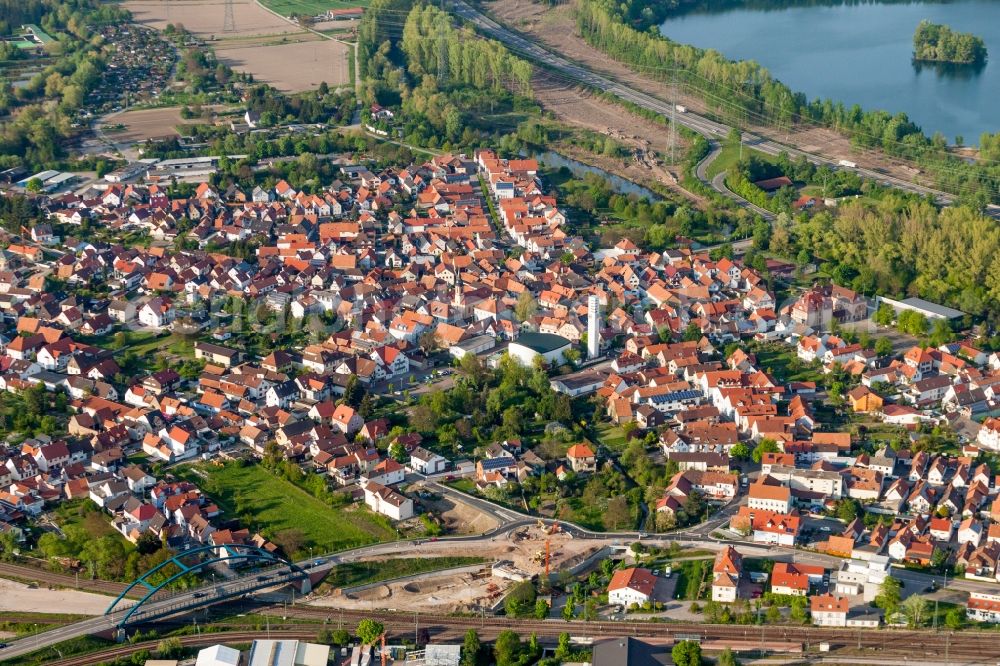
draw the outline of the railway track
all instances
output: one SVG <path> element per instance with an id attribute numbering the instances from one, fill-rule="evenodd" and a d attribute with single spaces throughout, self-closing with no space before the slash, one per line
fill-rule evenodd
<path id="1" fill-rule="evenodd" d="M 284 613 L 290 618 L 321 620 L 349 627 L 364 617 L 374 618 L 392 628 L 409 627 L 410 632 L 417 626 L 429 629 L 512 629 L 523 635 L 534 633 L 541 637 L 555 637 L 564 632 L 574 636 L 602 637 L 623 636 L 675 640 L 679 637 L 697 637 L 705 641 L 730 641 L 793 642 L 816 647 L 821 643 L 880 651 L 918 652 L 981 659 L 985 656 L 993 657 L 989 663 L 995 663 L 1000 655 L 1000 643 L 994 633 L 968 631 L 957 633 L 902 629 L 854 630 L 806 626 L 766 625 L 719 625 L 690 623 L 557 621 L 527 620 L 498 617 L 479 617 L 383 611 L 365 611 L 312 608 L 297 606 Z"/>
<path id="2" fill-rule="evenodd" d="M 89 654 L 48 661 L 46 666 L 86 666 L 123 657 L 128 657 L 142 649 L 154 651 L 160 640 L 151 640 L 117 647 Z M 201 647 L 221 642 L 232 643 L 250 642 L 261 637 L 261 632 L 255 631 L 221 632 L 179 637 L 182 647 Z M 315 625 L 307 625 L 310 630 L 296 629 L 269 632 L 272 638 L 300 640 L 313 640 L 317 637 Z"/>
<path id="3" fill-rule="evenodd" d="M 811 652 L 823 641 L 839 652 L 829 657 L 835 661 L 837 656 L 856 659 L 860 656 L 875 661 L 908 657 L 911 661 L 918 655 L 941 659 L 947 655 L 947 662 L 953 666 L 996 663 L 999 651 L 994 633 L 965 632 L 955 635 L 925 631 L 887 629 L 876 631 L 859 631 L 810 627 L 775 626 L 771 627 L 693 624 L 662 624 L 646 622 L 602 622 L 521 620 L 491 617 L 460 617 L 436 614 L 415 614 L 386 611 L 363 611 L 293 607 L 283 613 L 290 620 L 273 628 L 267 634 L 270 638 L 314 640 L 321 629 L 342 625 L 351 629 L 361 618 L 372 618 L 383 622 L 392 637 L 411 636 L 416 626 L 428 629 L 436 640 L 459 640 L 468 629 L 475 628 L 485 640 L 490 640 L 504 629 L 512 629 L 525 637 L 532 633 L 542 638 L 553 639 L 565 631 L 576 637 L 596 639 L 624 635 L 665 641 L 696 637 L 705 642 L 747 646 L 780 642 L 798 643 Z M 263 637 L 261 629 L 248 630 L 245 625 L 215 625 L 224 630 L 178 638 L 184 647 L 201 647 L 218 643 L 245 643 Z M 111 648 L 85 655 L 46 661 L 50 666 L 88 666 L 131 655 L 140 650 L 154 651 L 160 640 L 153 640 Z M 313 624 L 295 624 L 294 619 L 312 619 Z M 271 607 L 270 611 L 279 612 L 281 607 Z M 810 657 L 803 657 L 803 663 L 814 660 Z M 324 620 L 325 624 L 317 624 L 314 620 Z"/>

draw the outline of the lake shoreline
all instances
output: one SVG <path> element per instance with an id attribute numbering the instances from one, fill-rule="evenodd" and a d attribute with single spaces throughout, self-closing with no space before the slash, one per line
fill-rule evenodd
<path id="1" fill-rule="evenodd" d="M 728 4 L 706 11 L 697 6 L 676 12 L 659 26 L 660 33 L 674 42 L 718 51 L 732 61 L 754 60 L 765 66 L 773 77 L 806 97 L 866 110 L 882 110 L 891 115 L 903 112 L 929 136 L 939 131 L 949 144 L 975 144 L 983 132 L 1000 132 L 1000 117 L 991 101 L 1000 86 L 1000 66 L 990 61 L 970 65 L 914 60 L 913 32 L 922 19 L 949 24 L 956 30 L 981 35 L 987 45 L 1000 43 L 1000 3 L 977 0 L 957 0 L 946 4 L 931 2 L 875 2 L 853 3 L 832 0 L 828 2 L 760 2 L 737 6 Z"/>

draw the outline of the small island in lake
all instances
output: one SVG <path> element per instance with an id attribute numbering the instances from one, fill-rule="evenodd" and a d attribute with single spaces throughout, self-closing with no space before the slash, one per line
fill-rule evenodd
<path id="1" fill-rule="evenodd" d="M 987 56 L 986 46 L 981 38 L 971 34 L 955 32 L 946 25 L 935 24 L 923 19 L 918 26 L 914 35 L 914 60 L 921 61 L 960 64 L 978 64 L 984 62 Z"/>

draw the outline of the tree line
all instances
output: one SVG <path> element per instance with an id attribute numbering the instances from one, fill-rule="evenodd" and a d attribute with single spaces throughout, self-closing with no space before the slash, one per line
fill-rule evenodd
<path id="1" fill-rule="evenodd" d="M 402 50 L 406 55 L 410 72 L 419 77 L 435 76 L 458 84 L 499 91 L 514 87 L 521 95 L 530 96 L 531 64 L 513 55 L 501 44 L 495 40 L 479 39 L 471 28 L 458 28 L 453 25 L 449 14 L 433 6 L 417 6 L 408 14 L 403 33 Z"/>
<path id="2" fill-rule="evenodd" d="M 982 315 L 995 326 L 1000 320 L 1000 271 L 996 270 L 996 257 L 1000 249 L 1000 231 L 995 222 L 966 207 L 937 208 L 926 200 L 909 198 L 892 193 L 878 201 L 858 200 L 840 204 L 836 216 L 825 210 L 810 218 L 803 216 L 795 222 L 781 214 L 768 241 L 769 250 L 777 254 L 794 258 L 802 251 L 821 260 L 820 268 L 832 276 L 835 281 L 868 294 L 879 293 L 901 296 L 919 296 L 935 302 L 946 304 L 976 316 Z"/>
<path id="3" fill-rule="evenodd" d="M 363 76 L 363 100 L 403 108 L 392 127 L 407 143 L 446 150 L 459 145 L 466 149 L 493 142 L 513 130 L 495 122 L 498 117 L 514 112 L 538 112 L 538 106 L 530 98 L 531 65 L 512 55 L 499 42 L 479 38 L 471 28 L 454 26 L 451 16 L 435 7 L 425 7 L 410 0 L 375 0 L 359 26 L 359 54 Z"/>

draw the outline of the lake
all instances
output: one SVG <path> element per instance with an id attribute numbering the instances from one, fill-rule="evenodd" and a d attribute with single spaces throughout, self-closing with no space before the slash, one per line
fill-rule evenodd
<path id="1" fill-rule="evenodd" d="M 843 102 L 848 107 L 856 103 L 867 110 L 882 109 L 893 113 L 904 112 L 929 135 L 939 130 L 950 142 L 962 135 L 966 144 L 976 144 L 982 132 L 1000 132 L 1000 2 L 985 0 L 958 0 L 946 3 L 920 2 L 900 4 L 868 3 L 764 9 L 739 9 L 687 13 L 667 20 L 659 30 L 672 40 L 704 48 L 714 48 L 732 60 L 756 60 L 790 88 L 807 96 Z M 947 24 L 957 31 L 972 33 L 984 39 L 990 57 L 981 67 L 939 66 L 913 63 L 912 35 L 921 19 Z"/>

